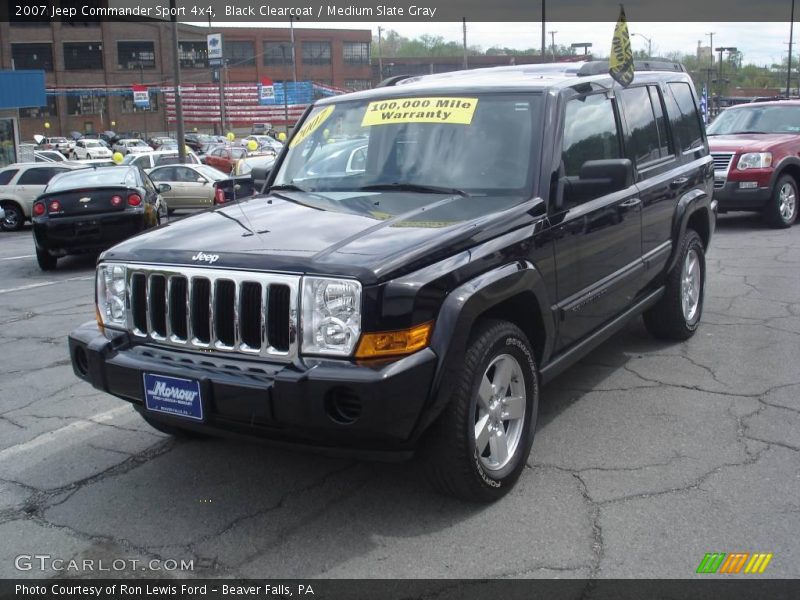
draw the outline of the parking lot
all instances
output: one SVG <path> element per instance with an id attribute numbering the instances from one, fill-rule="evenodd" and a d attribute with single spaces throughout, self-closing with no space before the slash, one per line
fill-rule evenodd
<path id="1" fill-rule="evenodd" d="M 722 215 L 707 259 L 708 284 L 703 322 L 697 334 L 685 344 L 655 342 L 637 321 L 544 389 L 537 437 L 522 480 L 506 498 L 491 506 L 468 505 L 436 495 L 427 487 L 417 464 L 380 464 L 331 459 L 230 440 L 175 441 L 149 428 L 127 404 L 97 391 L 73 376 L 66 347 L 67 332 L 93 317 L 93 257 L 62 259 L 56 272 L 44 273 L 36 267 L 30 230 L 0 234 L 0 556 L 0 577 L 39 577 L 56 573 L 14 568 L 19 554 L 44 554 L 63 559 L 127 559 L 125 574 L 152 577 L 515 577 L 690 578 L 706 552 L 773 552 L 766 576 L 800 578 L 800 228 L 767 230 L 756 215 Z M 193 561 L 191 570 L 156 568 L 170 561 Z"/>

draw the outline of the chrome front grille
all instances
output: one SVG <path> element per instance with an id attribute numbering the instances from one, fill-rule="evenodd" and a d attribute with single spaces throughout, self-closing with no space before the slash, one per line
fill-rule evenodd
<path id="1" fill-rule="evenodd" d="M 127 265 L 127 328 L 134 336 L 159 344 L 190 349 L 242 354 L 289 360 L 297 355 L 298 306 L 299 276 L 212 269 L 192 267 L 170 268 L 151 266 Z"/>
<path id="2" fill-rule="evenodd" d="M 711 154 L 713 159 L 715 175 L 714 182 L 714 189 L 722 189 L 725 185 L 730 167 L 735 153 L 731 152 L 713 152 Z"/>

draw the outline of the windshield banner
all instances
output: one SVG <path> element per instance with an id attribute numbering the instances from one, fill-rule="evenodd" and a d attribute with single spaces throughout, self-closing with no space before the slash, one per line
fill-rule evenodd
<path id="1" fill-rule="evenodd" d="M 471 124 L 478 101 L 478 98 L 435 97 L 426 97 L 376 101 L 370 103 L 362 121 L 362 127 L 387 124 L 408 123 L 426 123 Z"/>

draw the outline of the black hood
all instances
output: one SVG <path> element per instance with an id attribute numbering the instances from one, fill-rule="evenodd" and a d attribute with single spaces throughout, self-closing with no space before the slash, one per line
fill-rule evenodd
<path id="1" fill-rule="evenodd" d="M 282 192 L 258 197 L 192 216 L 127 240 L 104 253 L 103 259 L 160 264 L 210 265 L 198 259 L 198 253 L 218 255 L 213 267 L 356 276 L 366 284 L 416 269 L 516 227 L 525 225 L 544 209 L 540 200 L 524 202 L 520 197 L 496 196 L 470 196 L 400 192 L 327 192 L 321 193 Z"/>

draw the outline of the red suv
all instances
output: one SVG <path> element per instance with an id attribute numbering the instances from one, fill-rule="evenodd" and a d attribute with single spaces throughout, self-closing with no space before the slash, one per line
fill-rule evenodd
<path id="1" fill-rule="evenodd" d="M 790 226 L 796 221 L 798 210 L 798 189 L 800 185 L 800 101 L 775 101 L 741 105 L 725 109 L 707 129 L 708 139 L 715 170 L 714 196 L 721 212 L 737 210 L 760 211 L 769 225 L 780 228 Z"/>

